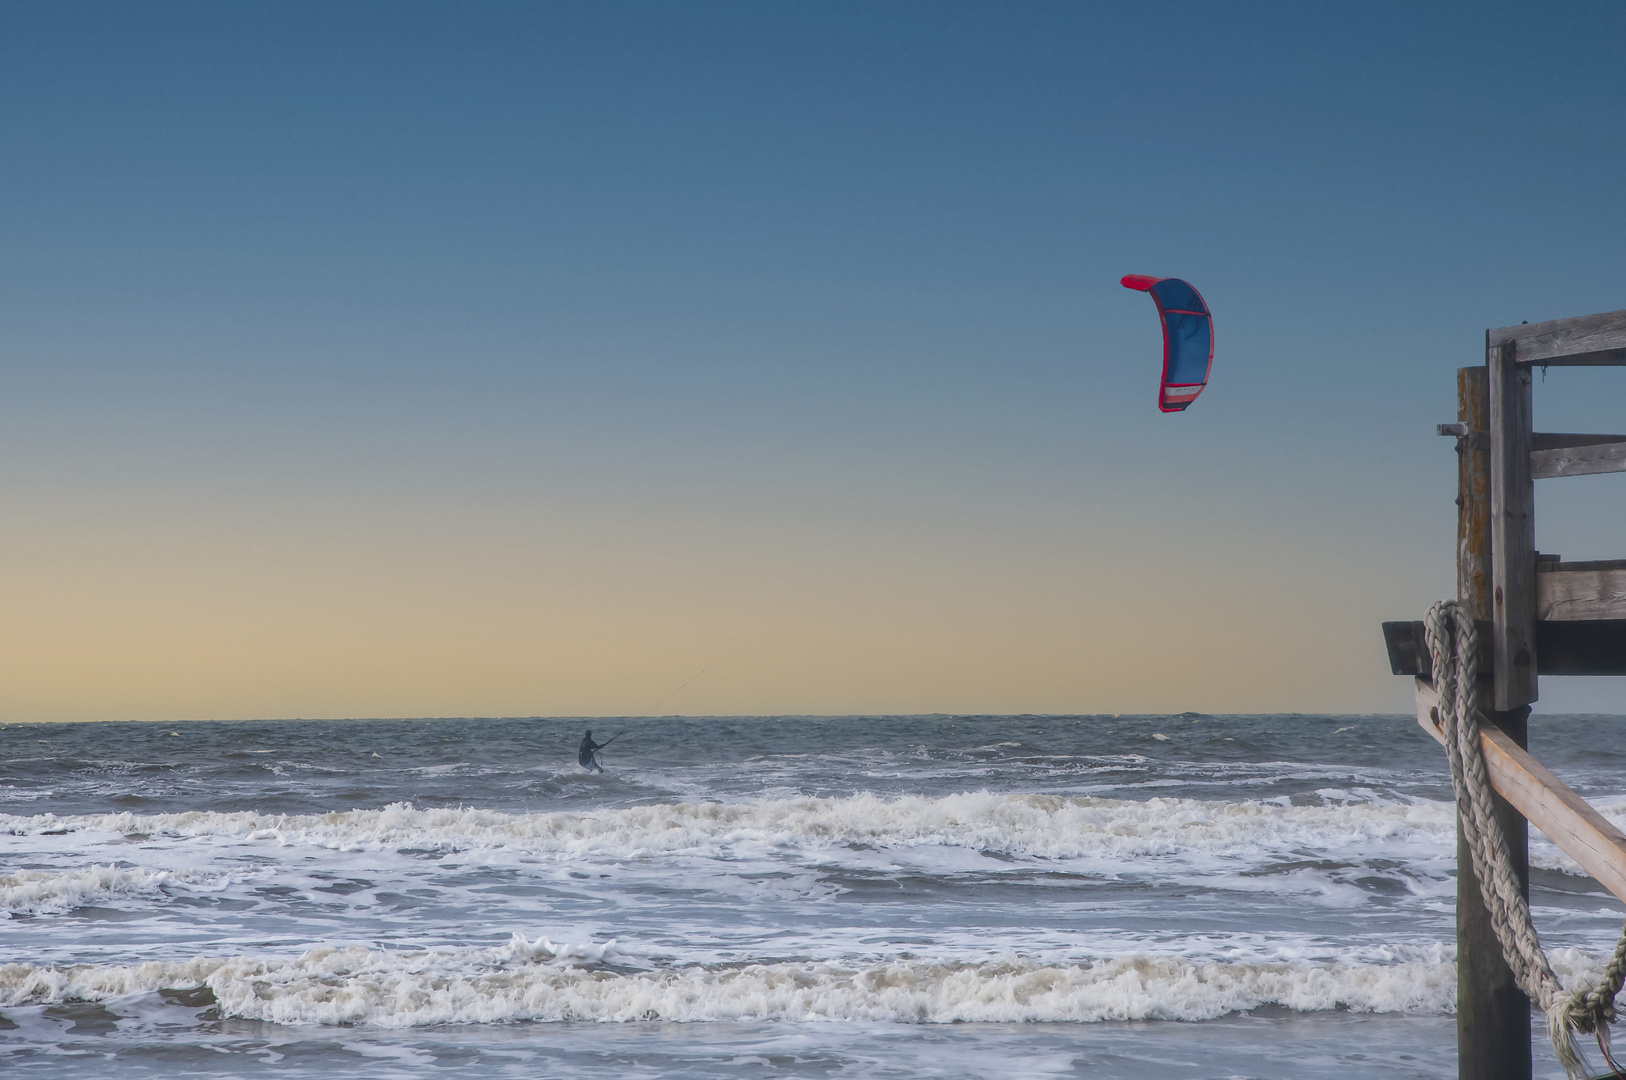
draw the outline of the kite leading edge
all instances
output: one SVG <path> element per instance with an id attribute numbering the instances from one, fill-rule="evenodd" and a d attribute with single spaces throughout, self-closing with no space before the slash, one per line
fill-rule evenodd
<path id="1" fill-rule="evenodd" d="M 1158 310 L 1164 337 L 1164 357 L 1158 407 L 1165 412 L 1182 412 L 1198 397 L 1208 380 L 1213 354 L 1213 335 L 1211 313 L 1197 290 L 1184 280 L 1140 275 L 1126 275 L 1120 281 L 1124 287 L 1150 293 Z"/>

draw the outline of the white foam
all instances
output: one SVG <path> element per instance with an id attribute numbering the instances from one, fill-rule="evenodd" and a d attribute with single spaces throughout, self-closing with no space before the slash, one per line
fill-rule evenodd
<path id="1" fill-rule="evenodd" d="M 171 885 L 184 885 L 190 888 L 222 886 L 229 874 L 199 870 L 150 870 L 141 868 L 93 865 L 87 868 L 64 871 L 22 870 L 0 877 L 0 910 L 21 913 L 45 914 L 66 912 L 79 907 L 104 903 L 117 899 L 152 896 Z"/>
<path id="2" fill-rule="evenodd" d="M 102 1000 L 171 987 L 209 986 L 223 1015 L 291 1024 L 354 1024 L 396 1028 L 435 1024 L 578 1020 L 608 1021 L 848 1020 L 914 1023 L 991 1022 L 1087 1022 L 1141 1019 L 1201 1020 L 1273 1003 L 1303 1012 L 1342 1009 L 1365 1012 L 1443 1013 L 1453 1008 L 1455 966 L 1437 950 L 1409 962 L 1293 964 L 1197 963 L 1176 957 L 1140 955 L 1073 963 L 1045 963 L 1012 954 L 974 964 L 901 959 L 883 962 L 784 962 L 629 971 L 602 966 L 622 960 L 614 946 L 570 946 L 516 937 L 497 949 L 397 952 L 353 946 L 315 948 L 294 959 L 237 957 L 135 965 L 53 968 L 16 964 L 0 967 L 0 1005 L 46 1004 L 68 1000 Z"/>
<path id="3" fill-rule="evenodd" d="M 474 808 L 418 808 L 406 803 L 320 815 L 196 812 L 156 815 L 0 816 L 0 832 L 22 835 L 67 829 L 190 837 L 215 836 L 344 850 L 404 847 L 450 850 L 510 848 L 544 856 L 634 858 L 683 853 L 701 855 L 746 854 L 786 849 L 836 848 L 857 844 L 894 848 L 948 846 L 1048 859 L 1095 858 L 1110 860 L 1190 852 L 1236 856 L 1288 849 L 1369 851 L 1374 844 L 1395 842 L 1445 850 L 1451 838 L 1452 807 L 1445 803 L 1350 803 L 1312 806 L 1158 798 L 1139 801 L 1047 795 L 974 792 L 935 798 L 909 796 L 889 800 L 867 794 L 843 798 L 794 798 L 735 804 L 673 803 L 572 813 L 509 814 Z"/>

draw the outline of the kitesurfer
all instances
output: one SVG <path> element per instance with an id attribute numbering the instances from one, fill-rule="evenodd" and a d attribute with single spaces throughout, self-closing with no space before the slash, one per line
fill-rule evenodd
<path id="1" fill-rule="evenodd" d="M 623 733 L 619 733 L 603 743 L 594 743 L 591 732 L 589 728 L 585 733 L 578 752 L 578 761 L 581 766 L 600 773 L 604 771 L 602 767 L 595 758 L 595 752 L 606 747 Z"/>
<path id="2" fill-rule="evenodd" d="M 603 772 L 602 768 L 595 759 L 594 755 L 596 751 L 603 748 L 605 744 L 594 743 L 590 728 L 585 734 L 578 751 L 578 761 L 581 766 L 593 771 Z"/>

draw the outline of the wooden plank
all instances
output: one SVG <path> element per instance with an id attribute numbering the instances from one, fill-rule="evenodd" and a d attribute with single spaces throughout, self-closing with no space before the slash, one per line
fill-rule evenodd
<path id="1" fill-rule="evenodd" d="M 1626 620 L 1626 564 L 1602 564 L 1597 566 L 1559 563 L 1541 569 L 1536 575 L 1536 611 L 1538 619 L 1554 621 Z"/>
<path id="2" fill-rule="evenodd" d="M 1591 620 L 1579 621 L 1553 620 L 1537 622 L 1538 673 L 1544 675 L 1626 675 L 1626 620 Z"/>
<path id="3" fill-rule="evenodd" d="M 1626 354 L 1626 310 L 1617 311 L 1495 329 L 1487 332 L 1487 349 L 1510 346 L 1514 354 L 1513 359 L 1520 364 L 1541 363 L 1559 366 L 1561 358 L 1568 358 L 1570 364 L 1609 364 L 1626 362 L 1626 355 L 1620 360 L 1610 359 L 1616 353 Z"/>
<path id="4" fill-rule="evenodd" d="M 1491 724 L 1481 722 L 1481 742 L 1492 788 L 1619 900 L 1626 903 L 1626 835 L 1530 755 L 1507 734 Z M 1427 680 L 1415 679 L 1418 724 L 1443 745 L 1444 732 L 1436 722 L 1439 696 Z"/>
<path id="5" fill-rule="evenodd" d="M 1427 652 L 1424 625 L 1421 621 L 1387 621 L 1381 624 L 1392 674 L 1431 678 L 1431 660 Z"/>
<path id="6" fill-rule="evenodd" d="M 1529 362 L 1531 366 L 1550 367 L 1554 366 L 1561 367 L 1626 366 L 1626 349 L 1613 349 L 1593 352 L 1570 354 L 1548 360 L 1538 360 Z"/>
<path id="7" fill-rule="evenodd" d="M 1530 472 L 1532 479 L 1539 479 L 1608 473 L 1626 471 L 1626 441 L 1597 445 L 1531 450 Z"/>
<path id="8" fill-rule="evenodd" d="M 1536 623 L 1538 675 L 1626 676 L 1626 619 L 1596 620 L 1543 620 Z M 1418 621 L 1395 621 L 1382 624 L 1392 674 L 1430 678 L 1431 672 L 1422 623 Z M 1492 668 L 1491 643 L 1494 628 L 1483 620 L 1479 625 L 1480 669 L 1483 678 Z"/>
<path id="9" fill-rule="evenodd" d="M 1563 561 L 1559 556 L 1540 553 L 1538 557 L 1538 572 L 1566 572 L 1626 570 L 1626 559 L 1586 561 Z"/>
<path id="10" fill-rule="evenodd" d="M 1537 700 L 1535 612 L 1534 488 L 1530 473 L 1531 405 L 1531 372 L 1515 362 L 1513 344 L 1487 345 L 1490 421 L 1491 575 L 1494 634 L 1494 710 L 1508 711 Z"/>
<path id="11" fill-rule="evenodd" d="M 1572 447 L 1585 447 L 1617 443 L 1626 443 L 1626 435 L 1611 434 L 1562 433 L 1534 432 L 1531 437 L 1531 447 L 1533 451 L 1548 450 Z"/>

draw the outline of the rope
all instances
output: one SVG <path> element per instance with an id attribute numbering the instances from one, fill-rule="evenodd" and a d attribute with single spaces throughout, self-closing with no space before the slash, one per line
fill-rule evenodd
<path id="1" fill-rule="evenodd" d="M 1520 988 L 1544 1013 L 1549 1038 L 1569 1077 L 1581 1076 L 1585 1066 L 1572 1038 L 1575 1033 L 1595 1033 L 1606 1060 L 1610 1061 L 1608 1025 L 1616 1021 L 1615 999 L 1626 979 L 1626 933 L 1619 941 L 1599 985 L 1565 994 L 1537 939 L 1524 893 L 1513 869 L 1506 838 L 1495 811 L 1480 741 L 1477 628 L 1471 616 L 1454 601 L 1441 601 L 1432 606 L 1424 622 L 1460 823 L 1486 909 L 1506 961 Z"/>

